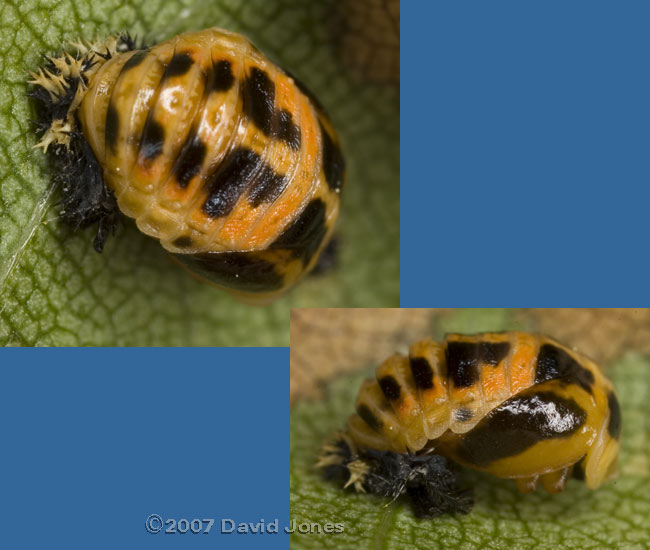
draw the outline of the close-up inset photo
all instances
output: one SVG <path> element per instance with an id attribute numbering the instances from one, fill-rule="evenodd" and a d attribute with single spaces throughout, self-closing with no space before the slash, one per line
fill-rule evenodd
<path id="1" fill-rule="evenodd" d="M 3 26 L 14 37 L 3 51 L 0 157 L 0 345 L 103 346 L 286 346 L 289 342 L 289 312 L 292 307 L 393 307 L 399 305 L 399 1 L 346 3 L 336 0 L 148 2 L 145 10 L 138 2 L 92 2 L 92 6 L 73 0 L 55 5 L 37 1 L 3 7 Z"/>
<path id="2" fill-rule="evenodd" d="M 650 508 L 650 427 L 650 310 L 646 309 L 307 309 L 291 311 L 291 519 L 297 529 L 292 535 L 292 548 L 642 548 L 650 537 L 646 516 Z M 335 526 L 337 530 L 329 533 L 324 526 Z"/>

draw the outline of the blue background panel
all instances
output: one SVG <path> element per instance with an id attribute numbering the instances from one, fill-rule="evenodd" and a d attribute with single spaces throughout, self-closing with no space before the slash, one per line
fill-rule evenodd
<path id="1" fill-rule="evenodd" d="M 650 2 L 554 1 L 550 2 L 496 1 L 423 2 L 402 11 L 401 197 L 402 201 L 401 302 L 403 306 L 588 306 L 639 305 L 648 294 L 650 174 L 650 46 Z"/>
<path id="2" fill-rule="evenodd" d="M 281 532 L 289 523 L 289 484 L 287 469 L 289 462 L 289 349 L 246 349 L 7 349 L 0 351 L 0 491 L 0 548 L 217 548 L 287 548 L 289 536 Z M 210 534 L 149 534 L 145 528 L 145 519 L 154 512 L 164 519 L 216 519 Z M 263 519 L 268 523 L 277 518 L 280 534 L 221 534 L 221 519 L 255 523 Z"/>

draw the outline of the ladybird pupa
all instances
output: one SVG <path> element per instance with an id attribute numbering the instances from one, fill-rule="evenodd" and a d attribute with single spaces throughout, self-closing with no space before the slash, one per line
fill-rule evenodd
<path id="1" fill-rule="evenodd" d="M 376 369 L 376 380 L 365 380 L 356 398 L 356 413 L 351 416 L 345 431 L 325 447 L 320 463 L 321 468 L 348 469 L 350 484 L 358 490 L 365 490 L 373 468 L 369 466 L 369 458 L 380 451 L 386 457 L 427 457 L 438 455 L 466 467 L 489 473 L 497 477 L 513 479 L 521 492 L 534 491 L 540 483 L 550 493 L 563 491 L 570 476 L 584 480 L 588 488 L 596 489 L 615 475 L 620 445 L 621 419 L 620 409 L 612 384 L 592 360 L 546 336 L 522 332 L 470 334 L 448 334 L 442 343 L 424 339 L 411 345 L 408 356 L 395 353 Z M 410 458 L 406 465 L 412 469 L 415 463 Z"/>
<path id="2" fill-rule="evenodd" d="M 242 35 L 214 28 L 183 34 L 150 48 L 139 47 L 128 35 L 120 35 L 96 44 L 76 43 L 77 54 L 63 53 L 32 74 L 33 94 L 41 104 L 39 147 L 51 152 L 63 193 L 62 220 L 79 228 L 98 223 L 95 247 L 100 252 L 108 235 L 113 232 L 119 212 L 134 219 L 140 231 L 159 240 L 162 246 L 196 275 L 249 300 L 264 301 L 282 294 L 313 268 L 332 235 L 338 212 L 344 176 L 344 162 L 336 133 L 320 105 L 296 79 L 270 61 Z"/>

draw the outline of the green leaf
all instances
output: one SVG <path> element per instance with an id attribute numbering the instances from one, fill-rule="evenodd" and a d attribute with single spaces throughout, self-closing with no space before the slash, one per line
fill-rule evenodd
<path id="1" fill-rule="evenodd" d="M 309 0 L 254 1 L 130 0 L 5 0 L 0 6 L 0 222 L 0 345 L 288 345 L 289 308 L 335 306 L 398 306 L 399 297 L 399 111 L 397 90 L 393 86 L 368 83 L 345 70 L 333 47 L 332 18 L 335 1 L 313 3 Z M 75 232 L 58 222 L 57 195 L 52 189 L 44 155 L 32 148 L 37 141 L 28 121 L 34 116 L 27 94 L 27 72 L 38 67 L 41 54 L 55 54 L 66 40 L 82 37 L 93 39 L 122 29 L 156 42 L 183 31 L 218 26 L 246 34 L 259 48 L 306 83 L 326 107 L 341 138 L 349 167 L 341 217 L 339 266 L 330 274 L 310 277 L 294 291 L 267 308 L 243 305 L 222 291 L 196 281 L 171 262 L 158 243 L 140 234 L 129 220 L 99 255 L 92 250 L 93 230 Z"/>
<path id="2" fill-rule="evenodd" d="M 607 367 L 607 373 L 614 382 L 622 408 L 623 428 L 618 478 L 595 491 L 588 490 L 582 482 L 571 480 L 562 494 L 550 495 L 539 489 L 535 494 L 520 494 L 513 482 L 474 472 L 464 471 L 465 482 L 474 488 L 476 505 L 467 516 L 449 516 L 428 520 L 415 519 L 407 503 L 402 500 L 392 504 L 379 498 L 346 490 L 324 480 L 314 466 L 321 444 L 344 425 L 352 410 L 359 384 L 364 377 L 373 375 L 374 367 L 360 375 L 348 375 L 333 382 L 323 400 L 298 402 L 291 414 L 291 517 L 299 524 L 344 523 L 344 533 L 292 534 L 293 550 L 332 548 L 341 550 L 386 549 L 540 549 L 572 548 L 579 549 L 646 549 L 650 536 L 650 419 L 650 357 L 628 354 Z M 500 330 L 515 327 L 508 313 L 503 310 L 465 310 L 436 330 L 442 331 Z"/>

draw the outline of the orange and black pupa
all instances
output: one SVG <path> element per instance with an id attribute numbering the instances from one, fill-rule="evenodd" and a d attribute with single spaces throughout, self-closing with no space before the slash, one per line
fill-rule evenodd
<path id="1" fill-rule="evenodd" d="M 356 400 L 356 413 L 349 418 L 347 429 L 325 447 L 319 466 L 347 477 L 347 484 L 360 491 L 368 491 L 388 496 L 411 491 L 417 514 L 429 516 L 444 512 L 468 511 L 468 502 L 446 460 L 502 478 L 513 479 L 521 492 L 534 491 L 540 483 L 550 494 L 563 491 L 570 476 L 583 480 L 589 489 L 596 489 L 616 474 L 620 446 L 621 416 L 613 385 L 594 361 L 547 336 L 522 332 L 469 334 L 448 334 L 442 342 L 423 340 L 411 345 L 408 355 L 396 354 L 385 360 L 376 370 L 376 379 L 363 382 Z"/>
<path id="2" fill-rule="evenodd" d="M 127 35 L 118 35 L 98 44 L 74 43 L 75 52 L 48 59 L 44 66 L 31 76 L 32 94 L 39 102 L 40 147 L 52 153 L 55 176 L 62 188 L 62 220 L 78 228 L 98 223 L 94 247 L 100 252 L 108 235 L 114 230 L 120 213 L 134 219 L 140 231 L 159 240 L 163 247 L 196 275 L 247 299 L 262 302 L 280 295 L 312 269 L 331 237 L 337 216 L 344 177 L 344 162 L 335 131 L 317 100 L 293 77 L 271 62 L 241 35 L 214 28 L 180 35 L 151 48 L 140 47 Z"/>

